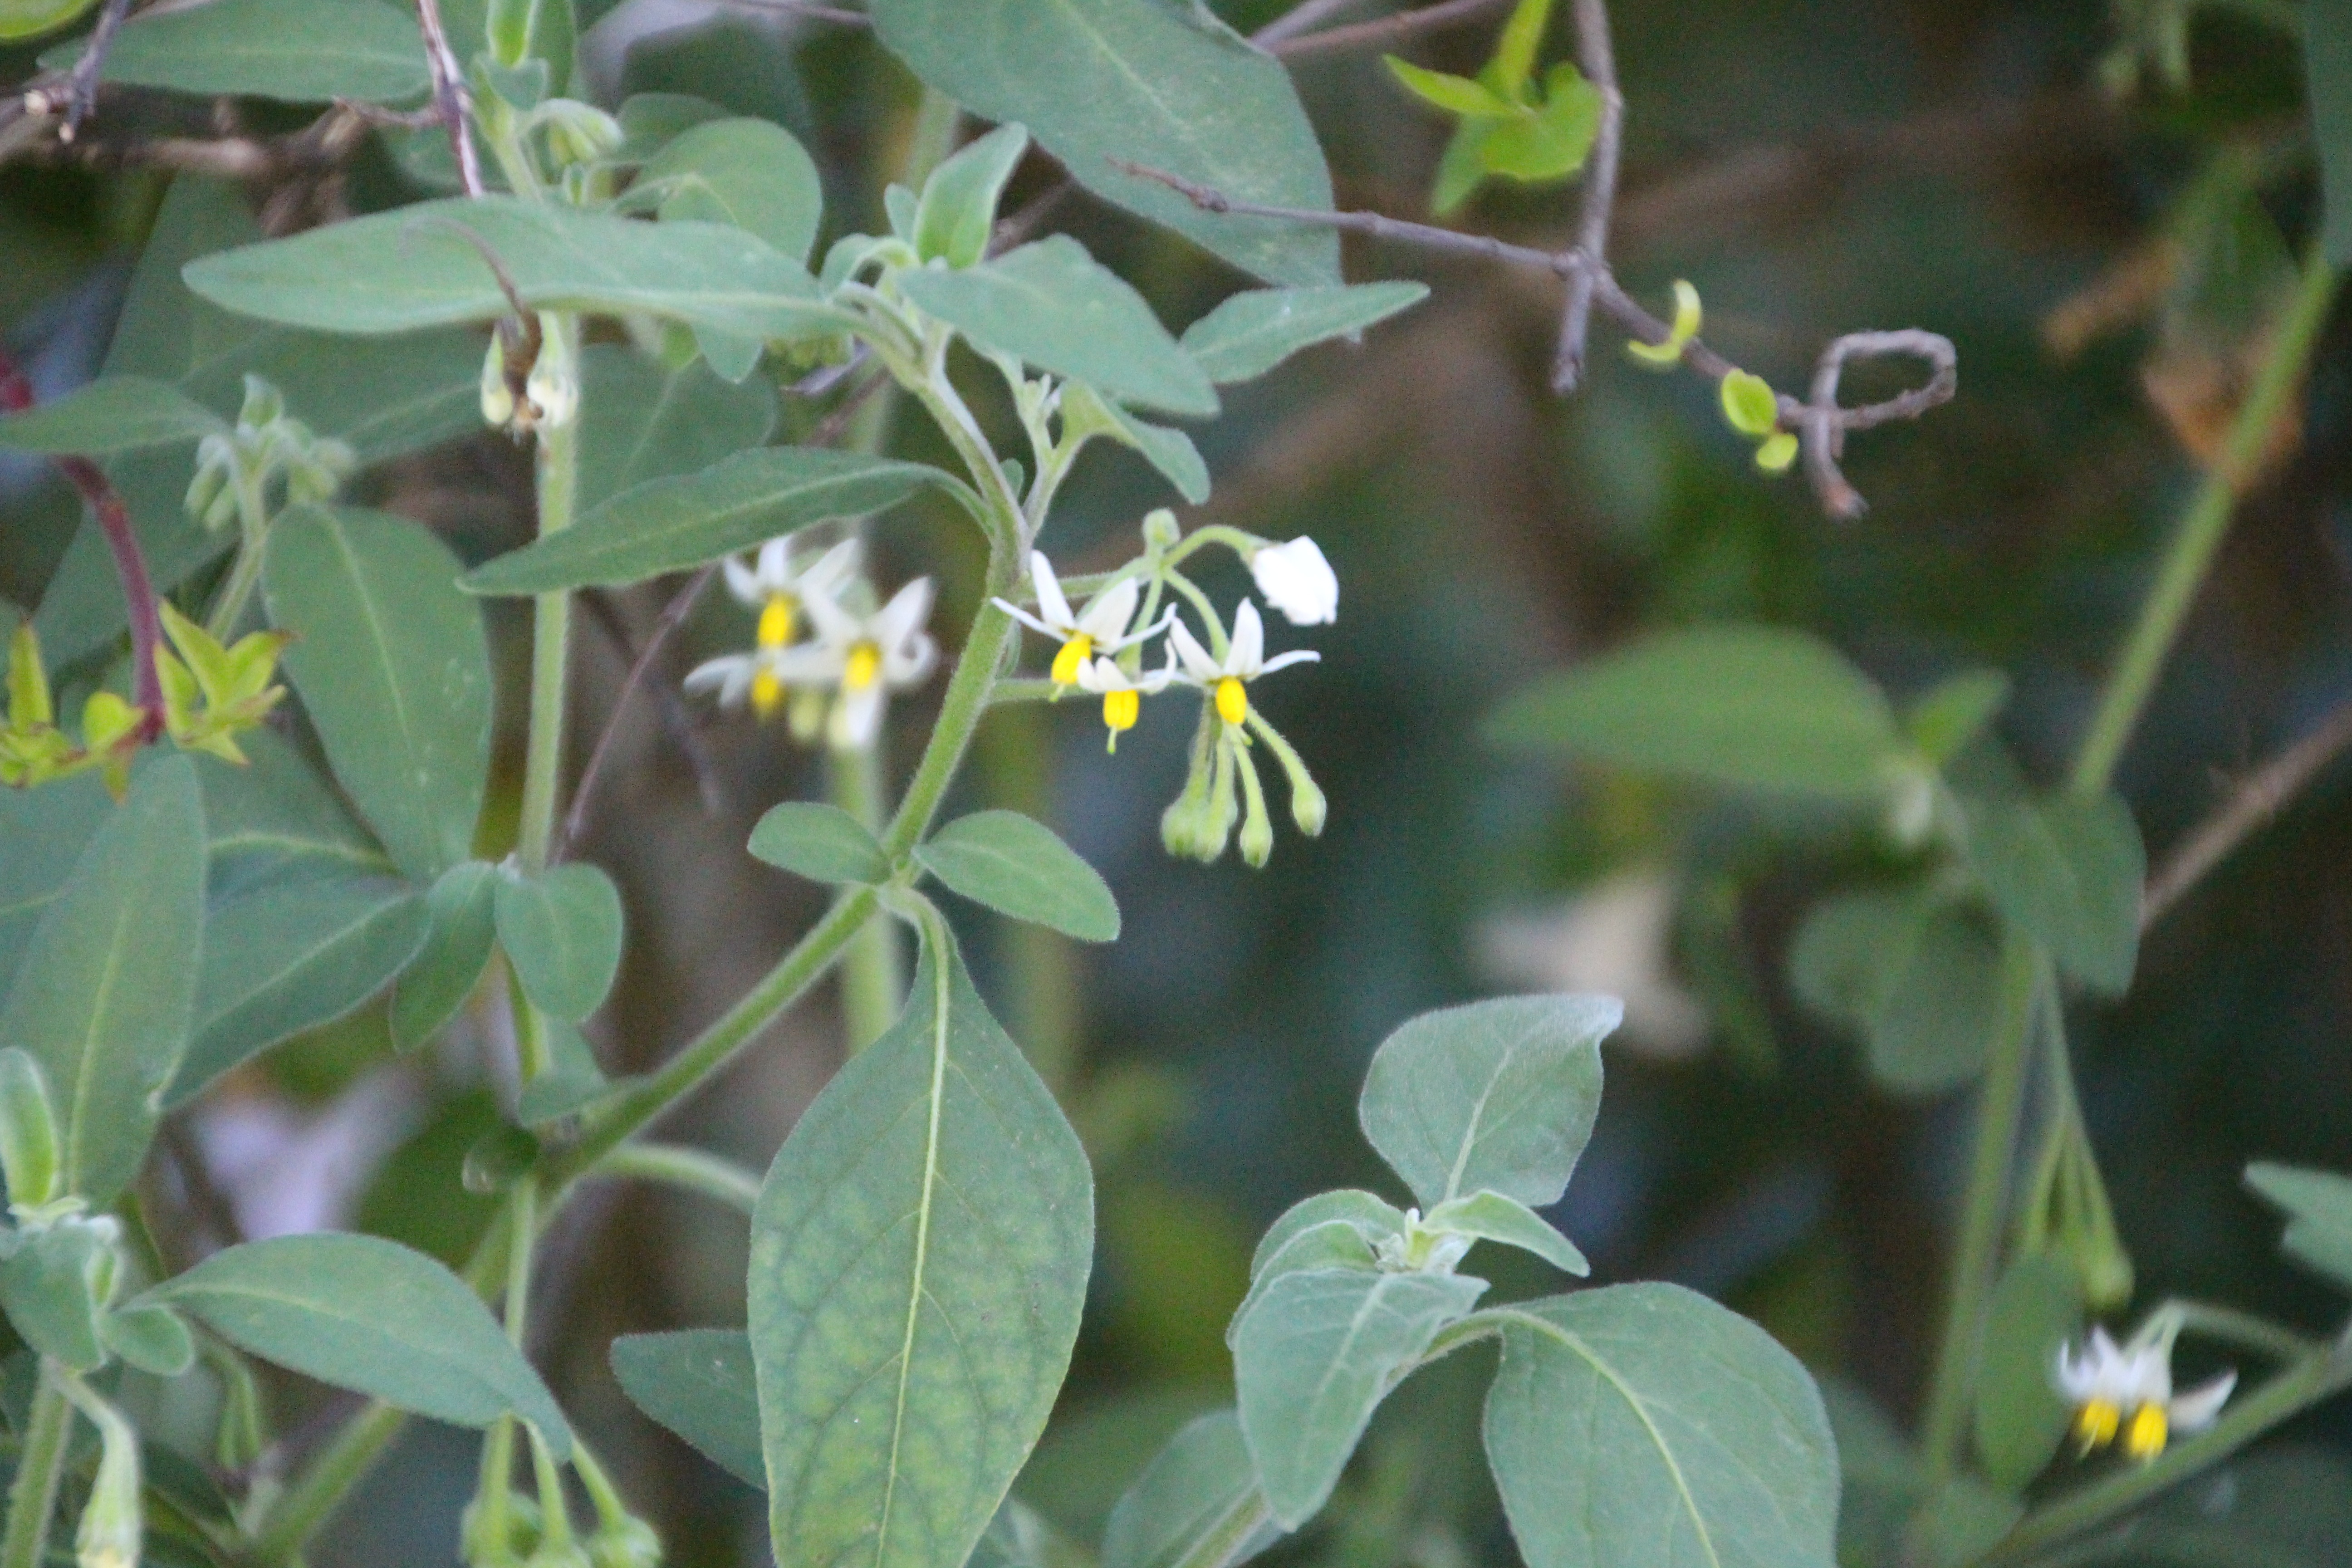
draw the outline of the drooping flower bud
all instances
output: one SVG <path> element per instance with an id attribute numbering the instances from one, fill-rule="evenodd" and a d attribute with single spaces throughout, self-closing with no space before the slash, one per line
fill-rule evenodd
<path id="1" fill-rule="evenodd" d="M 1320 549 L 1309 536 L 1299 536 L 1286 542 L 1259 547 L 1250 558 L 1249 565 L 1261 595 L 1295 626 L 1334 623 L 1339 589 L 1334 572 Z"/>

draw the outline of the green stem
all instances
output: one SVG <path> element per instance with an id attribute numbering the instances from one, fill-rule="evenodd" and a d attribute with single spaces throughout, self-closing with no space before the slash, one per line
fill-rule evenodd
<path id="1" fill-rule="evenodd" d="M 2170 1487 L 2207 1468 L 2303 1411 L 2352 1384 L 2352 1350 L 2341 1342 L 2296 1362 L 2261 1387 L 2231 1403 L 2212 1427 L 2170 1448 L 2151 1463 L 2118 1471 L 2030 1512 L 2008 1536 L 1978 1562 L 1985 1568 L 2021 1564 L 2063 1542 L 2125 1514 Z"/>
<path id="2" fill-rule="evenodd" d="M 230 573 L 206 619 L 205 631 L 217 641 L 227 643 L 241 619 L 262 574 L 268 523 L 266 502 L 257 478 L 246 474 L 241 459 L 232 482 L 237 504 L 239 541 Z"/>
<path id="3" fill-rule="evenodd" d="M 703 1195 L 749 1215 L 754 1210 L 761 1184 L 759 1174 L 734 1163 L 697 1149 L 675 1145 L 632 1142 L 620 1145 L 607 1153 L 587 1175 L 652 1181 Z"/>
<path id="4" fill-rule="evenodd" d="M 2158 1310 L 2175 1313 L 2185 1331 L 2289 1364 L 2317 1352 L 2321 1349 L 2313 1341 L 2259 1316 L 2229 1307 L 2174 1299 Z"/>
<path id="5" fill-rule="evenodd" d="M 58 1368 L 48 1357 L 41 1358 L 38 1381 L 8 1497 L 8 1514 L 4 1535 L 0 1535 L 0 1568 L 42 1568 L 66 1457 L 72 1414 Z"/>
<path id="6" fill-rule="evenodd" d="M 2035 1011 L 2046 999 L 2046 963 L 2027 940 L 2011 929 L 2004 935 L 2000 960 L 1998 1027 L 1990 1046 L 1980 1100 L 1963 1220 L 1955 1252 L 1948 1308 L 1922 1427 L 1921 1446 L 1930 1477 L 1939 1481 L 1955 1471 L 1977 1378 L 1985 1305 L 1995 1280 L 2009 1184 L 2029 1080 Z"/>
<path id="7" fill-rule="evenodd" d="M 850 946 L 844 968 L 842 995 L 848 1051 L 854 1055 L 880 1037 L 898 1014 L 906 983 L 897 923 L 877 914 L 867 921 Z M 871 746 L 831 753 L 831 778 L 833 801 L 877 835 L 886 826 L 881 734 Z"/>
<path id="8" fill-rule="evenodd" d="M 535 873 L 544 868 L 555 823 L 564 737 L 570 618 L 569 594 L 559 592 L 537 595 L 534 611 L 530 708 L 517 854 L 525 871 Z M 542 539 L 568 529 L 573 521 L 578 475 L 578 417 L 540 432 L 538 471 L 538 533 Z M 546 317 L 549 332 L 565 335 L 568 362 L 578 363 L 578 318 L 551 314 Z"/>
<path id="9" fill-rule="evenodd" d="M 2221 452 L 2205 477 L 2183 516 L 2092 722 L 2073 772 L 2073 787 L 2090 794 L 2105 789 L 2151 695 L 2158 675 L 2229 526 L 2235 503 L 2258 474 L 2283 413 L 2300 387 L 2308 359 L 2328 315 L 2338 278 L 2324 256 L 2314 252 L 2257 378 L 2227 433 Z"/>

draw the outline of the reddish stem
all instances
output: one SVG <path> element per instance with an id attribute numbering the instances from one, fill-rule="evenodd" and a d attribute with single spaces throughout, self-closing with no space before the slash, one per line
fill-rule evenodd
<path id="1" fill-rule="evenodd" d="M 81 456 L 60 456 L 52 459 L 86 502 L 108 542 L 124 595 L 133 655 L 134 704 L 143 717 L 135 736 L 138 744 L 147 743 L 163 733 L 165 710 L 156 657 L 163 639 L 156 598 L 142 552 L 120 495 L 95 463 Z M 32 387 L 4 347 L 0 349 L 0 411 L 14 413 L 30 409 L 35 402 Z"/>

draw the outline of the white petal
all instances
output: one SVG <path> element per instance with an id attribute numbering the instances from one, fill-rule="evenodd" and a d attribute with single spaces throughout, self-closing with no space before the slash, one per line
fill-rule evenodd
<path id="1" fill-rule="evenodd" d="M 829 595 L 810 595 L 803 597 L 803 605 L 814 625 L 819 641 L 839 655 L 866 635 L 864 624 Z"/>
<path id="2" fill-rule="evenodd" d="M 1030 559 L 1031 573 L 1044 618 L 1056 635 L 1065 635 L 1076 623 L 1067 599 L 1060 586 L 1054 568 L 1042 552 L 1033 550 Z"/>
<path id="3" fill-rule="evenodd" d="M 1249 563 L 1255 583 L 1266 600 L 1296 626 L 1334 623 L 1339 592 L 1336 576 L 1319 547 L 1310 537 L 1300 536 L 1285 543 L 1260 548 Z"/>
<path id="4" fill-rule="evenodd" d="M 831 596 L 856 573 L 862 542 L 854 536 L 834 545 L 799 575 L 797 586 L 803 596 Z"/>
<path id="5" fill-rule="evenodd" d="M 1058 637 L 1054 628 L 1021 606 L 1003 598 L 994 598 L 991 602 L 1025 626 L 1049 637 Z"/>
<path id="6" fill-rule="evenodd" d="M 885 703 L 886 687 L 879 681 L 859 690 L 843 693 L 835 707 L 829 729 L 829 739 L 837 750 L 861 750 L 871 745 L 879 729 Z"/>
<path id="7" fill-rule="evenodd" d="M 757 574 L 762 588 L 769 593 L 789 592 L 794 584 L 790 561 L 791 537 L 787 535 L 766 542 L 758 552 Z"/>
<path id="8" fill-rule="evenodd" d="M 1131 689 L 1130 683 L 1113 660 L 1106 658 L 1086 660 L 1077 672 L 1077 685 L 1083 689 L 1091 693 L 1101 694 Z"/>
<path id="9" fill-rule="evenodd" d="M 2088 1403 L 2096 1391 L 2094 1361 L 2088 1353 L 2078 1355 L 2071 1345 L 2062 1344 L 2056 1355 L 2053 1381 L 2055 1388 L 2068 1403 L 2078 1405 Z"/>
<path id="10" fill-rule="evenodd" d="M 1169 626 L 1169 635 L 1171 645 L 1181 660 L 1186 673 L 1197 682 L 1213 683 L 1223 676 L 1223 669 L 1197 641 L 1180 618 Z"/>
<path id="11" fill-rule="evenodd" d="M 2170 1426 L 2178 1432 L 2193 1432 L 2210 1425 L 2233 1390 L 2238 1374 L 2232 1370 L 2218 1376 L 2197 1388 L 2182 1394 L 2170 1401 L 2168 1411 Z"/>
<path id="12" fill-rule="evenodd" d="M 1098 642 L 1097 646 L 1110 652 L 1118 652 L 1162 634 L 1178 618 L 1177 607 L 1171 605 L 1165 608 L 1158 619 L 1110 642 Z"/>
<path id="13" fill-rule="evenodd" d="M 1224 667 L 1225 673 L 1248 677 L 1258 673 L 1262 668 L 1264 634 L 1262 619 L 1254 602 L 1244 597 L 1235 611 L 1233 636 Z"/>
<path id="14" fill-rule="evenodd" d="M 751 655 L 727 655 L 708 660 L 689 672 L 682 683 L 686 691 L 697 693 L 717 689 L 722 706 L 733 707 L 741 700 L 756 672 L 756 662 Z"/>
<path id="15" fill-rule="evenodd" d="M 921 576 L 903 585 L 873 620 L 876 639 L 886 651 L 897 649 L 920 632 L 932 605 L 933 587 L 930 579 Z"/>
<path id="16" fill-rule="evenodd" d="M 1296 664 L 1309 662 L 1319 662 L 1319 652 L 1309 649 L 1298 649 L 1286 652 L 1262 664 L 1257 674 L 1262 675 Z"/>
<path id="17" fill-rule="evenodd" d="M 2131 1405 L 2145 1404 L 2167 1405 L 2172 1394 L 2168 1345 L 2152 1344 L 2124 1352 L 2117 1373 L 2118 1385 L 2128 1389 L 2128 1395 L 2117 1403 Z"/>
<path id="18" fill-rule="evenodd" d="M 1127 578 L 1098 594 L 1076 620 L 1076 628 L 1099 645 L 1113 646 L 1122 637 L 1135 614 L 1142 585 L 1136 578 Z"/>
<path id="19" fill-rule="evenodd" d="M 845 670 L 845 658 L 841 650 L 824 643 L 801 645 L 772 653 L 769 657 L 769 667 L 781 680 L 790 685 L 829 685 L 839 681 Z"/>
<path id="20" fill-rule="evenodd" d="M 881 672 L 884 681 L 895 689 L 904 689 L 919 683 L 927 678 L 937 661 L 937 643 L 927 634 L 918 632 L 909 642 L 885 648 Z"/>
<path id="21" fill-rule="evenodd" d="M 731 555 L 723 558 L 723 567 L 730 593 L 740 602 L 755 608 L 764 605 L 766 595 L 756 573 Z"/>

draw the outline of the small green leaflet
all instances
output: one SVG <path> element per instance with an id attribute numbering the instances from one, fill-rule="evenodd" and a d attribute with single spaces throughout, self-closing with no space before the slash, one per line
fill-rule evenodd
<path id="1" fill-rule="evenodd" d="M 1279 1539 L 1234 1412 L 1227 1407 L 1199 1416 L 1177 1432 L 1122 1495 L 1110 1514 L 1103 1540 L 1101 1568 L 1223 1568 L 1244 1562 Z"/>
<path id="2" fill-rule="evenodd" d="M 258 97 L 294 102 L 324 102 L 338 99 L 384 104 L 423 98 L 430 89 L 431 75 L 415 18 L 380 0 L 207 0 L 205 4 L 140 15 L 123 24 L 107 52 L 101 77 L 107 81 L 202 95 Z M 82 53 L 79 43 L 46 52 L 43 65 L 68 69 Z"/>
<path id="3" fill-rule="evenodd" d="M 1061 416 L 1066 440 L 1080 433 L 1103 435 L 1139 453 L 1192 505 L 1205 503 L 1212 488 L 1207 466 L 1189 435 L 1181 430 L 1143 421 L 1079 381 L 1064 384 Z"/>
<path id="4" fill-rule="evenodd" d="M 512 595 L 631 583 L 707 563 L 821 521 L 866 515 L 898 503 L 928 485 L 953 491 L 960 488 L 946 473 L 923 464 L 814 447 L 783 447 L 742 451 L 697 473 L 650 480 L 613 497 L 568 529 L 486 563 L 464 578 L 466 591 L 481 595 Z"/>
<path id="5" fill-rule="evenodd" d="M 62 1191 L 84 1196 L 94 1208 L 108 1205 L 137 1175 L 158 1121 L 158 1098 L 176 1070 L 188 1042 L 200 961 L 205 875 L 204 824 L 195 768 L 184 756 L 166 756 L 137 769 L 128 794 L 79 853 L 71 874 L 40 917 L 0 1016 L 0 1041 L 23 1048 L 39 1063 L 51 1088 L 60 1129 Z"/>
<path id="6" fill-rule="evenodd" d="M 609 1360 L 625 1393 L 644 1412 L 735 1478 L 754 1488 L 765 1489 L 755 1373 L 749 1336 L 740 1330 L 706 1329 L 617 1337 L 612 1343 Z"/>
<path id="7" fill-rule="evenodd" d="M 768 1173 L 753 1221 L 748 1322 L 758 1377 L 775 1561 L 782 1563 L 858 1562 L 886 1568 L 961 1568 L 1045 1425 L 1075 1342 L 1093 1249 L 1093 1196 L 1085 1154 L 1048 1090 L 983 1007 L 955 950 L 926 943 L 905 1014 L 881 1038 L 850 1059 L 797 1122 Z"/>
<path id="8" fill-rule="evenodd" d="M 189 289 L 219 306 L 265 320 L 329 331 L 376 333 L 496 319 L 511 309 L 478 243 L 500 258 L 525 302 L 535 308 L 610 314 L 646 312 L 754 338 L 787 340 L 837 332 L 845 323 L 817 299 L 814 281 L 800 263 L 732 226 L 698 222 L 651 224 L 495 195 L 425 202 L 203 258 L 184 269 Z"/>
<path id="9" fill-rule="evenodd" d="M 1582 1277 L 1591 1268 L 1578 1248 L 1547 1221 L 1518 1200 L 1484 1189 L 1435 1205 L 1422 1222 L 1427 1230 L 1496 1242 L 1536 1255 L 1565 1272 Z"/>
<path id="10" fill-rule="evenodd" d="M 1118 402 L 1192 416 L 1213 415 L 1220 405 L 1208 375 L 1187 356 L 1131 286 L 1094 260 L 1077 241 L 1056 234 L 959 272 L 932 267 L 901 273 L 898 286 L 918 308 L 957 328 L 983 348 L 1083 383 Z"/>
<path id="11" fill-rule="evenodd" d="M 1357 1227 L 1343 1220 L 1333 1219 L 1289 1233 L 1278 1247 L 1256 1260 L 1250 1289 L 1226 1325 L 1224 1339 L 1229 1350 L 1235 1347 L 1240 1331 L 1261 1298 L 1284 1276 L 1307 1270 L 1345 1269 L 1370 1272 L 1380 1264 L 1373 1245 Z"/>
<path id="12" fill-rule="evenodd" d="M 1579 1568 L 1635 1562 L 1661 1568 L 1823 1568 L 1832 1562 L 1839 1487 L 1837 1455 L 1819 1394 L 1800 1363 L 1755 1325 L 1690 1290 L 1666 1284 L 1632 1284 L 1491 1310 L 1502 1327 L 1502 1360 L 1488 1394 L 1485 1422 L 1486 1448 L 1520 1552 L 1529 1568 Z"/>
<path id="13" fill-rule="evenodd" d="M 498 869 L 483 861 L 465 861 L 450 868 L 435 881 L 426 898 L 428 929 L 421 948 L 394 983 L 389 1022 L 395 1050 L 406 1052 L 425 1044 L 453 1019 L 473 992 L 488 966 L 495 939 L 494 900 Z"/>
<path id="14" fill-rule="evenodd" d="M 388 1240 L 353 1234 L 317 1233 L 243 1244 L 216 1253 L 138 1299 L 180 1308 L 241 1349 L 309 1376 L 436 1419 L 479 1428 L 509 1413 L 536 1424 L 559 1458 L 569 1456 L 570 1432 L 562 1414 L 535 1373 L 471 1290 L 443 1265 Z"/>
<path id="15" fill-rule="evenodd" d="M 799 142 L 786 130 L 762 119 L 731 118 L 694 125 L 673 139 L 643 167 L 633 189 L 650 188 L 662 192 L 658 213 L 663 223 L 697 220 L 730 225 L 750 233 L 788 258 L 805 263 L 821 220 L 822 193 L 815 166 Z"/>
<path id="16" fill-rule="evenodd" d="M 2146 858 L 2137 824 L 2125 802 L 2108 791 L 2095 795 L 2063 793 L 2038 798 L 2002 788 L 1985 793 L 1963 792 L 1964 850 L 1999 911 L 2045 945 L 2062 970 L 2105 995 L 2119 995 L 2128 989 L 2136 965 Z"/>
<path id="17" fill-rule="evenodd" d="M 2084 1313 L 2081 1277 L 2074 1267 L 2054 1256 L 2031 1254 L 2018 1258 L 2003 1272 L 1988 1303 L 1973 1411 L 1975 1446 L 1986 1477 L 2004 1490 L 2021 1490 L 2050 1463 L 2067 1430 L 2074 1413 L 2053 1387 L 2053 1373 L 2062 1347 L 2081 1331 Z"/>
<path id="18" fill-rule="evenodd" d="M 1811 1010 L 1857 1033 L 1866 1045 L 1873 1077 L 1891 1090 L 1916 1094 L 1944 1093 L 1973 1079 L 1980 1070 L 1998 1021 L 1999 936 L 1977 902 L 1924 882 L 1903 888 L 1851 892 L 1826 899 L 1807 914 L 1790 950 L 1790 973 L 1793 991 Z"/>
<path id="19" fill-rule="evenodd" d="M 2257 1162 L 2247 1168 L 2244 1180 L 2249 1188 L 2288 1215 L 2289 1222 L 2282 1240 L 2283 1249 L 2292 1258 L 2325 1276 L 2341 1288 L 2352 1289 L 2352 1179 L 2334 1173 Z"/>
<path id="20" fill-rule="evenodd" d="M 1366 1137 L 1426 1206 L 1488 1189 L 1537 1209 L 1559 1201 L 1592 1129 L 1601 1092 L 1601 1041 L 1622 1020 L 1618 1000 L 1595 994 L 1502 998 L 1425 1014 L 1402 1026 L 1384 1041 L 1372 1058 L 1360 1099 L 1359 1118 Z"/>
<path id="21" fill-rule="evenodd" d="M 789 801 L 771 808 L 756 825 L 749 841 L 749 852 L 757 858 L 800 876 L 821 882 L 878 885 L 890 879 L 891 867 L 875 836 L 845 809 L 829 804 Z"/>
<path id="22" fill-rule="evenodd" d="M 1487 734 L 1499 742 L 1639 771 L 1680 774 L 1721 785 L 1834 796 L 1869 796 L 1884 788 L 1890 766 L 1908 755 L 1908 745 L 1882 691 L 1826 644 L 1806 633 L 1758 626 L 1725 626 L 1662 633 L 1537 682 L 1508 699 L 1488 721 Z"/>
<path id="23" fill-rule="evenodd" d="M 1355 340 L 1364 330 L 1418 303 L 1428 292 L 1426 285 L 1410 281 L 1390 281 L 1372 284 L 1244 291 L 1232 295 L 1186 330 L 1180 343 L 1213 382 L 1222 384 L 1247 382 L 1265 374 L 1303 349 L 1339 337 Z"/>
<path id="24" fill-rule="evenodd" d="M 619 894 L 610 877 L 598 867 L 572 861 L 537 874 L 504 872 L 495 883 L 494 908 L 498 937 L 525 993 L 535 1005 L 557 1018 L 577 1024 L 602 1005 L 617 972 L 623 944 L 623 911 Z"/>
<path id="25" fill-rule="evenodd" d="M 57 400 L 0 418 L 0 448 L 56 454 L 104 455 L 142 447 L 191 441 L 226 428 L 226 422 L 169 384 L 141 375 L 104 376 Z"/>
<path id="26" fill-rule="evenodd" d="M 999 127 L 957 152 L 933 170 L 925 184 L 915 215 L 913 242 L 924 261 L 939 260 L 954 268 L 971 267 L 984 258 L 1003 189 L 1028 148 L 1028 134 L 1020 124 Z"/>
<path id="27" fill-rule="evenodd" d="M 457 589 L 459 563 L 430 531 L 404 518 L 350 509 L 297 507 L 279 516 L 270 531 L 265 560 L 265 592 L 271 623 L 295 635 L 283 664 L 317 729 L 335 773 L 405 875 L 423 885 L 467 857 L 485 790 L 490 746 L 491 697 L 489 661 L 479 606 Z"/>
<path id="28" fill-rule="evenodd" d="M 1018 813 L 988 809 L 949 823 L 915 851 L 915 858 L 950 889 L 1012 917 L 1045 926 L 1086 942 L 1115 941 L 1121 924 L 1115 900 L 1098 874 L 1048 828 Z"/>
<path id="29" fill-rule="evenodd" d="M 97 1276 L 106 1268 L 110 1246 L 93 1224 L 76 1217 L 16 1237 L 16 1248 L 0 1263 L 0 1307 L 19 1336 L 37 1351 L 80 1372 L 95 1371 L 105 1360 L 101 1304 L 97 1294 Z"/>
<path id="30" fill-rule="evenodd" d="M 1406 1229 L 1404 1214 L 1374 1194 L 1358 1189 L 1339 1189 L 1316 1194 L 1296 1204 L 1270 1226 L 1255 1250 L 1250 1271 L 1254 1279 L 1262 1274 L 1294 1238 L 1307 1231 L 1337 1221 L 1353 1228 L 1370 1248 L 1385 1238 L 1402 1237 Z"/>

